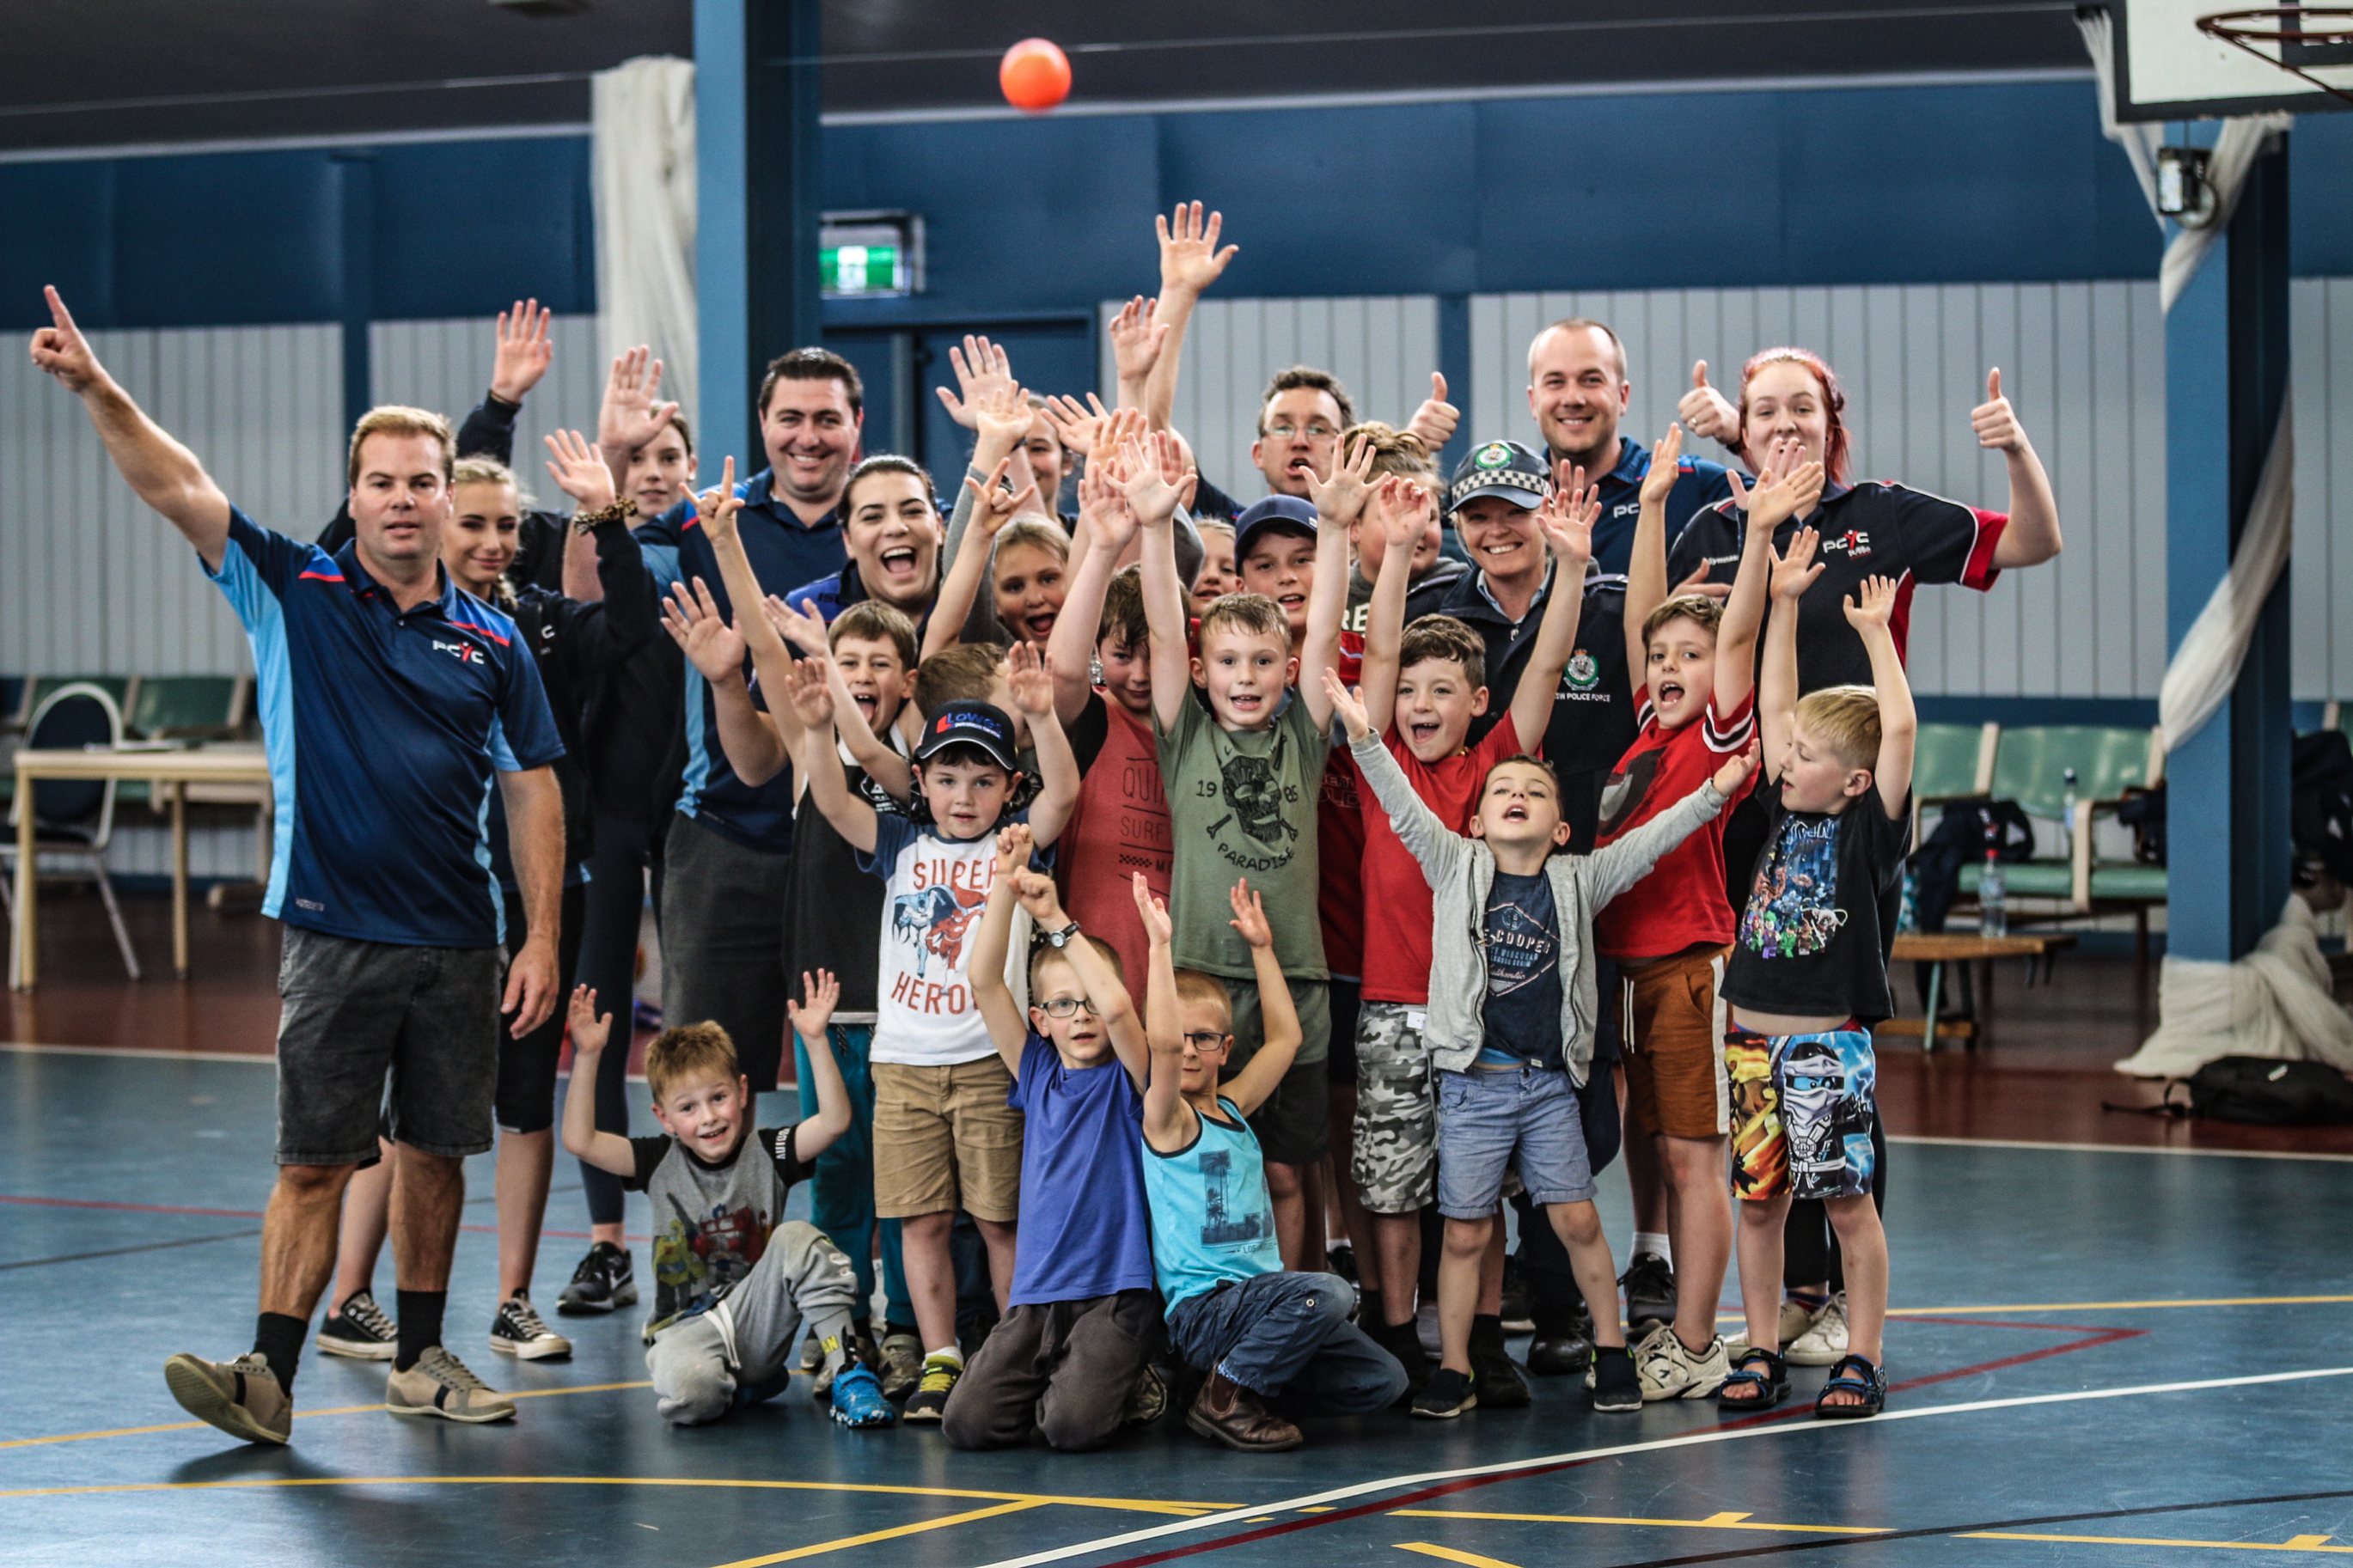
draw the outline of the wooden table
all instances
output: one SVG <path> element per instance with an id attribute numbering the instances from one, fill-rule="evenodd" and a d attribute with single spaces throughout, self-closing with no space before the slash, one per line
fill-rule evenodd
<path id="1" fill-rule="evenodd" d="M 19 805 L 14 938 L 11 950 L 11 979 L 15 989 L 31 991 L 37 980 L 37 857 L 31 784 L 39 780 L 152 780 L 157 792 L 168 792 L 172 829 L 174 963 L 174 974 L 184 979 L 188 973 L 186 804 L 190 785 L 259 785 L 266 793 L 270 783 L 267 757 L 259 746 L 220 746 L 198 750 L 20 750 L 15 754 L 16 798 Z"/>
<path id="2" fill-rule="evenodd" d="M 1890 1018 L 1878 1026 L 1883 1032 L 1898 1035 L 1921 1034 L 1924 1052 L 1932 1052 L 1939 1031 L 1981 1041 L 1989 1041 L 1993 1011 L 1992 960 L 2002 957 L 2037 957 L 2076 945 L 2074 933 L 2052 931 L 2017 932 L 1993 938 L 1968 932 L 1948 933 L 1904 932 L 1894 936 L 1890 963 L 1922 962 L 1932 964 L 1925 1019 Z M 1939 1024 L 1936 1017 L 1946 963 L 1969 961 L 1978 964 L 1974 1017 Z"/>

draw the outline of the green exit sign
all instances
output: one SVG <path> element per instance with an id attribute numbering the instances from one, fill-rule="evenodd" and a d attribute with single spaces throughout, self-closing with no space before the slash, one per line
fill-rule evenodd
<path id="1" fill-rule="evenodd" d="M 864 211 L 824 214 L 819 235 L 820 289 L 824 297 L 839 299 L 902 297 L 923 291 L 923 220 L 919 215 L 903 212 Z"/>

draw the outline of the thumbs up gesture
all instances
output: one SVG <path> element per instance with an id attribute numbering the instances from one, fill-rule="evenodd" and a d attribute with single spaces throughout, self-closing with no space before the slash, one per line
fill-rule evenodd
<path id="1" fill-rule="evenodd" d="M 1739 410 L 1707 381 L 1707 363 L 1702 359 L 1694 365 L 1692 389 L 1683 394 L 1678 402 L 1677 417 L 1694 435 L 1711 438 L 1737 451 L 1742 444 Z"/>
<path id="2" fill-rule="evenodd" d="M 2026 445 L 2026 437 L 2017 419 L 2010 402 L 2000 391 L 2000 373 L 1998 367 L 1989 370 L 1985 401 L 1971 411 L 1972 427 L 1982 447 L 2011 452 L 2022 450 Z"/>
<path id="3" fill-rule="evenodd" d="M 1460 422 L 1460 409 L 1446 400 L 1447 385 L 1442 373 L 1431 372 L 1431 395 L 1419 405 L 1406 427 L 1405 433 L 1419 437 L 1427 452 L 1434 458 L 1451 437 Z"/>

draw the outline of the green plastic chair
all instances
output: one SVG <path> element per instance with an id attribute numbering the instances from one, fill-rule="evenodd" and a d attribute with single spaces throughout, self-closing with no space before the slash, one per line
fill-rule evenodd
<path id="1" fill-rule="evenodd" d="M 245 677 L 201 675 L 142 678 L 138 684 L 137 696 L 128 710 L 127 728 L 146 738 L 224 738 L 236 734 L 246 705 L 247 683 Z"/>
<path id="2" fill-rule="evenodd" d="M 105 691 L 120 710 L 127 710 L 132 704 L 137 678 L 97 675 L 75 675 L 71 676 L 38 676 L 31 678 L 23 709 L 28 716 L 38 710 L 43 702 L 55 692 L 69 685 L 90 685 Z"/>
<path id="3" fill-rule="evenodd" d="M 1912 780 L 1915 798 L 1929 801 L 1959 797 L 1982 793 L 1988 786 L 2000 727 L 1994 724 L 1925 723 L 1918 726 Z"/>
<path id="4" fill-rule="evenodd" d="M 2158 753 L 2149 729 L 2096 726 L 2027 726 L 2004 729 L 1999 736 L 1990 787 L 1995 797 L 2014 801 L 2032 816 L 2054 822 L 2065 816 L 2065 772 L 2072 767 L 2076 774 L 2075 795 L 2079 802 L 2106 802 L 2120 799 L 2126 787 L 2151 784 Z"/>

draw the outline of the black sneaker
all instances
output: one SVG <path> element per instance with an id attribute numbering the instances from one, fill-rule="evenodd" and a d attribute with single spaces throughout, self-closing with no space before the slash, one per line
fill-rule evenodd
<path id="1" fill-rule="evenodd" d="M 372 1292 L 364 1289 L 350 1297 L 320 1329 L 316 1341 L 322 1352 L 362 1360 L 394 1360 L 398 1343 L 396 1325 L 373 1299 Z"/>
<path id="2" fill-rule="evenodd" d="M 1352 1242 L 1345 1240 L 1327 1243 L 1326 1255 L 1327 1270 L 1348 1281 L 1352 1285 L 1362 1286 Z"/>
<path id="3" fill-rule="evenodd" d="M 1612 1413 L 1640 1412 L 1643 1404 L 1638 1371 L 1626 1347 L 1620 1346 L 1596 1348 L 1593 1367 L 1588 1372 L 1588 1386 L 1592 1392 L 1593 1407 L 1597 1412 Z"/>
<path id="4" fill-rule="evenodd" d="M 1516 1258 L 1507 1254 L 1504 1264 L 1501 1311 L 1504 1331 L 1508 1334 L 1531 1334 L 1535 1331 L 1533 1294 L 1521 1273 Z"/>
<path id="5" fill-rule="evenodd" d="M 1411 1405 L 1411 1415 L 1417 1418 L 1452 1419 L 1478 1405 L 1479 1396 L 1474 1390 L 1474 1377 L 1441 1365 L 1429 1379 Z"/>
<path id="6" fill-rule="evenodd" d="M 498 1307 L 489 1336 L 492 1350 L 524 1361 L 570 1356 L 573 1343 L 546 1326 L 523 1291 L 517 1291 Z"/>
<path id="7" fill-rule="evenodd" d="M 1635 1253 L 1620 1280 L 1626 1296 L 1625 1318 L 1630 1339 L 1652 1323 L 1672 1323 L 1677 1311 L 1677 1292 L 1673 1270 L 1667 1260 L 1652 1253 Z"/>
<path id="8" fill-rule="evenodd" d="M 601 1314 L 638 1303 L 638 1292 L 634 1281 L 631 1252 L 610 1242 L 595 1242 L 558 1300 L 558 1313 L 565 1315 Z"/>
<path id="9" fill-rule="evenodd" d="M 1425 1355 L 1415 1323 L 1393 1325 L 1377 1321 L 1360 1325 L 1368 1337 L 1399 1362 L 1407 1375 L 1407 1384 L 1392 1408 L 1409 1408 L 1431 1375 L 1432 1362 Z"/>
<path id="10" fill-rule="evenodd" d="M 1492 1408 L 1523 1408 L 1532 1405 L 1532 1392 L 1520 1369 L 1508 1353 L 1500 1324 L 1485 1320 L 1475 1321 L 1468 1350 L 1481 1401 Z"/>
<path id="11" fill-rule="evenodd" d="M 1590 1313 L 1581 1306 L 1572 1314 L 1549 1313 L 1539 1319 L 1526 1356 L 1527 1370 L 1534 1374 L 1548 1376 L 1573 1375 L 1586 1373 L 1591 1362 L 1593 1328 Z"/>

